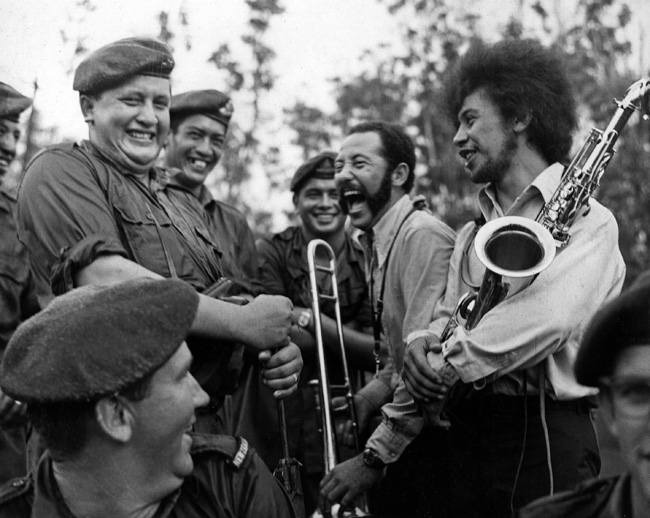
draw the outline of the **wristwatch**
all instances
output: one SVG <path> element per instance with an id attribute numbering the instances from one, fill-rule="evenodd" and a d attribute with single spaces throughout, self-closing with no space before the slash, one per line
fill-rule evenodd
<path id="1" fill-rule="evenodd" d="M 379 470 L 384 468 L 385 464 L 380 457 L 377 451 L 371 448 L 366 448 L 363 452 L 363 461 L 365 465 L 373 469 Z"/>
<path id="2" fill-rule="evenodd" d="M 307 309 L 303 311 L 300 315 L 297 323 L 300 327 L 304 328 L 308 327 L 311 321 L 312 316 L 311 311 Z"/>

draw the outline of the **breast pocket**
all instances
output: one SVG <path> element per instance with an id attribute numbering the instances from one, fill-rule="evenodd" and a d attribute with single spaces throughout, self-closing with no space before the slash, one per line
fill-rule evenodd
<path id="1" fill-rule="evenodd" d="M 150 211 L 145 207 L 139 207 L 134 204 L 125 204 L 114 207 L 114 213 L 120 236 L 123 245 L 130 255 L 130 259 L 156 273 L 165 277 L 171 277 L 172 273 L 168 263 L 168 258 L 165 253 L 165 248 L 163 237 L 171 228 L 171 223 L 165 214 L 160 211 L 156 213 Z"/>

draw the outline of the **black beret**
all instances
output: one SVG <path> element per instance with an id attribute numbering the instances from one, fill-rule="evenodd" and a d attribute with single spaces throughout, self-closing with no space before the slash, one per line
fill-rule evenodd
<path id="1" fill-rule="evenodd" d="M 308 160 L 297 169 L 291 181 L 290 190 L 297 194 L 307 180 L 314 177 L 318 178 L 333 179 L 335 173 L 334 164 L 337 154 L 331 151 L 325 151 Z"/>
<path id="2" fill-rule="evenodd" d="M 592 319 L 587 329 L 577 356 L 575 367 L 576 378 L 579 383 L 588 386 L 597 386 L 599 378 L 612 374 L 618 353 L 627 347 L 635 345 L 650 345 L 650 276 L 642 282 L 637 284 L 603 307 Z"/>
<path id="3" fill-rule="evenodd" d="M 195 114 L 201 114 L 211 118 L 228 126 L 234 110 L 233 105 L 229 97 L 225 94 L 216 90 L 195 90 L 172 96 L 170 115 L 173 122 L 175 118 L 184 117 Z"/>
<path id="4" fill-rule="evenodd" d="M 197 311 L 199 298 L 197 292 L 185 282 L 178 280 L 137 279 L 105 287 L 89 286 L 76 289 L 55 299 L 43 310 L 19 326 L 9 342 L 0 366 L 0 385 L 3 391 L 15 399 L 28 403 L 46 403 L 76 401 L 91 401 L 116 392 L 142 379 L 162 366 L 177 350 L 190 331 Z"/>
<path id="5" fill-rule="evenodd" d="M 150 38 L 127 38 L 110 43 L 93 52 L 83 60 L 76 70 L 72 89 L 81 93 L 100 93 L 105 90 L 116 86 L 126 81 L 136 75 L 148 75 L 156 77 L 169 78 L 175 64 L 169 47 L 164 43 L 158 40 Z"/>
<path id="6" fill-rule="evenodd" d="M 17 122 L 21 113 L 27 109 L 32 103 L 31 99 L 21 94 L 7 84 L 0 82 L 0 118 L 8 119 Z"/>

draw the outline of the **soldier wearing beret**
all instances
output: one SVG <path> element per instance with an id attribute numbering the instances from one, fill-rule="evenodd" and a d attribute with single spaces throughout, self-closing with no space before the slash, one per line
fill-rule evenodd
<path id="1" fill-rule="evenodd" d="M 313 391 L 308 385 L 309 380 L 319 378 L 315 348 L 314 327 L 311 303 L 307 254 L 307 245 L 313 239 L 323 239 L 331 246 L 337 259 L 337 278 L 345 343 L 351 365 L 366 371 L 374 370 L 372 326 L 362 248 L 345 228 L 345 217 L 339 204 L 334 178 L 335 152 L 325 151 L 309 159 L 296 170 L 290 185 L 299 224 L 260 241 L 258 245 L 260 266 L 259 278 L 267 293 L 288 296 L 294 304 L 293 323 L 299 326 L 291 337 L 301 348 L 305 361 L 300 393 L 286 401 L 289 425 L 289 436 L 292 452 L 303 464 L 303 487 L 308 515 L 315 507 L 318 496 L 318 484 L 323 475 L 322 440 L 318 431 Z M 331 383 L 341 383 L 342 367 L 341 360 L 336 354 L 338 344 L 333 306 L 323 303 L 321 307 L 324 344 L 329 353 L 327 360 Z M 331 279 L 324 277 L 319 280 L 323 291 L 328 292 L 327 286 Z M 316 261 L 328 265 L 329 257 L 317 257 Z M 360 422 L 366 423 L 370 416 L 360 416 Z M 275 418 L 268 414 L 268 422 Z"/>
<path id="2" fill-rule="evenodd" d="M 618 443 L 625 472 L 619 476 L 603 479 L 594 479 L 581 483 L 574 491 L 564 492 L 535 501 L 520 511 L 520 518 L 616 518 L 620 517 L 637 518 L 647 516 L 650 508 L 650 277 L 647 276 L 600 310 L 593 318 L 586 332 L 577 356 L 575 370 L 577 381 L 586 386 L 599 388 L 600 415 Z"/>
<path id="3" fill-rule="evenodd" d="M 243 343 L 267 361 L 264 373 L 268 386 L 280 397 L 294 392 L 302 362 L 299 349 L 288 340 L 292 305 L 287 298 L 260 296 L 245 306 L 237 306 L 203 295 L 221 284 L 222 273 L 217 246 L 203 220 L 203 209 L 198 202 L 191 204 L 167 189 L 167 176 L 154 165 L 168 136 L 171 98 L 170 74 L 175 64 L 168 47 L 157 40 L 145 38 L 127 38 L 107 45 L 90 54 L 76 69 L 73 87 L 79 94 L 80 106 L 89 130 L 89 141 L 55 146 L 39 153 L 28 166 L 19 192 L 18 207 L 18 235 L 28 250 L 40 300 L 46 304 L 55 296 L 87 284 L 109 284 L 137 277 L 175 277 L 185 281 L 201 293 L 198 313 L 188 344 L 195 358 L 193 373 L 211 398 L 211 412 L 215 411 L 237 377 L 225 359 L 231 357 L 234 343 Z M 269 351 L 279 347 L 279 351 L 271 355 Z"/>
<path id="4" fill-rule="evenodd" d="M 20 136 L 19 115 L 30 106 L 32 101 L 8 85 L 0 82 L 0 358 L 12 334 L 20 323 L 39 310 L 33 280 L 28 264 L 26 251 L 18 240 L 15 220 L 16 198 L 2 187 L 3 181 L 16 154 L 16 147 Z M 0 484 L 12 477 L 24 474 L 26 469 L 24 428 L 21 424 L 25 408 L 0 391 Z"/>
<path id="5" fill-rule="evenodd" d="M 201 516 L 290 517 L 295 515 L 286 493 L 243 438 L 194 434 L 195 410 L 209 403 L 209 397 L 189 371 L 193 358 L 185 341 L 199 313 L 200 297 L 188 283 L 178 280 L 136 279 L 108 286 L 85 286 L 55 299 L 47 308 L 20 326 L 10 342 L 0 368 L 2 390 L 28 404 L 28 415 L 47 446 L 34 472 L 0 488 L 0 518 L 69 516 L 74 517 L 110 516 L 115 518 L 136 516 L 195 517 Z"/>
<path id="6" fill-rule="evenodd" d="M 208 226 L 220 250 L 222 267 L 226 277 L 232 280 L 246 293 L 255 294 L 260 288 L 254 284 L 257 273 L 257 254 L 253 234 L 243 214 L 235 208 L 214 198 L 204 183 L 208 175 L 216 166 L 224 152 L 225 140 L 233 110 L 232 102 L 227 94 L 212 89 L 189 91 L 173 96 L 170 114 L 170 135 L 165 151 L 165 163 L 172 174 L 170 188 L 186 190 L 199 201 L 205 210 Z"/>

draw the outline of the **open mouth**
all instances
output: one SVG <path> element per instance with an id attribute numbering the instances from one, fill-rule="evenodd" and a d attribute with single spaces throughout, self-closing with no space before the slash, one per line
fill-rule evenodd
<path id="1" fill-rule="evenodd" d="M 476 154 L 476 150 L 467 148 L 459 151 L 459 155 L 464 159 L 465 163 L 465 165 L 467 165 L 475 154 Z"/>
<path id="2" fill-rule="evenodd" d="M 201 171 L 205 170 L 208 166 L 208 162 L 204 160 L 196 158 L 189 158 L 188 160 L 193 169 L 198 170 L 196 171 Z"/>
<path id="3" fill-rule="evenodd" d="M 155 137 L 155 133 L 135 130 L 127 130 L 127 133 L 132 139 L 148 143 L 153 141 Z"/>
<path id="4" fill-rule="evenodd" d="M 362 209 L 363 204 L 366 202 L 367 198 L 364 192 L 357 189 L 345 189 L 341 194 L 341 199 L 348 213 L 352 213 L 357 212 Z"/>

